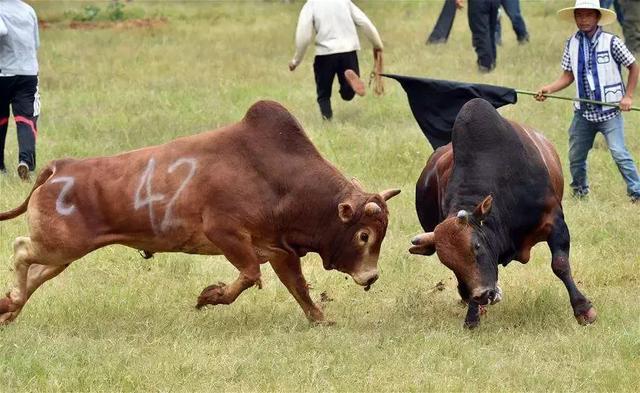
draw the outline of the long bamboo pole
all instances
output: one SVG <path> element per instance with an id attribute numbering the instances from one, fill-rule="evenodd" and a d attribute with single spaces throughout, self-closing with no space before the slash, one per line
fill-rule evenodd
<path id="1" fill-rule="evenodd" d="M 619 107 L 619 103 L 609 103 L 592 100 L 587 99 L 573 98 L 555 95 L 549 94 L 544 94 L 545 97 L 560 99 L 565 100 L 582 102 L 586 103 L 606 106 L 615 107 Z M 537 92 L 528 91 L 524 90 L 520 90 L 514 89 L 519 94 L 523 94 L 527 95 L 536 96 Z M 640 108 L 636 107 L 631 107 L 630 111 L 640 111 Z"/>

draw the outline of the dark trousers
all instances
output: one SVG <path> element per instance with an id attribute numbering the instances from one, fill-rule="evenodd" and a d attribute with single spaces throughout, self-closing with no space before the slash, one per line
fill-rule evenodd
<path id="1" fill-rule="evenodd" d="M 34 170 L 36 163 L 36 152 L 35 148 L 37 132 L 37 120 L 39 113 L 38 80 L 38 76 L 10 76 L 8 77 L 0 77 L 0 169 L 5 170 L 4 153 L 5 143 L 10 113 L 11 108 L 16 124 L 19 151 L 18 162 L 23 161 L 29 166 L 29 170 Z"/>
<path id="2" fill-rule="evenodd" d="M 347 81 L 344 75 L 345 71 L 350 69 L 359 75 L 359 70 L 358 59 L 356 51 L 350 52 L 316 56 L 313 64 L 315 77 L 317 94 L 317 101 L 319 105 L 322 116 L 328 119 L 332 118 L 332 111 L 330 99 L 331 97 L 334 78 L 337 75 L 340 87 L 339 92 L 343 100 L 348 101 L 352 100 L 355 95 L 354 91 Z"/>
<path id="3" fill-rule="evenodd" d="M 433 43 L 446 42 L 448 39 L 455 18 L 456 10 L 455 0 L 445 0 L 445 2 L 433 30 L 429 36 L 427 40 L 428 43 Z"/>
<path id="4" fill-rule="evenodd" d="M 528 34 L 525 22 L 522 16 L 520 6 L 520 0 L 500 0 L 502 6 L 510 20 L 518 41 L 521 42 L 528 40 Z M 497 37 L 496 38 L 499 42 L 501 39 L 501 31 L 500 22 L 498 19 L 496 30 Z"/>
<path id="5" fill-rule="evenodd" d="M 495 35 L 498 9 L 500 4 L 500 0 L 468 0 L 468 18 L 469 24 L 472 34 L 472 43 L 478 57 L 477 64 L 484 70 L 490 70 L 495 67 L 497 54 L 496 48 Z"/>
<path id="6" fill-rule="evenodd" d="M 624 13 L 624 20 L 622 25 L 625 43 L 629 50 L 633 52 L 636 56 L 640 56 L 640 1 L 636 0 L 619 0 L 620 5 Z"/>

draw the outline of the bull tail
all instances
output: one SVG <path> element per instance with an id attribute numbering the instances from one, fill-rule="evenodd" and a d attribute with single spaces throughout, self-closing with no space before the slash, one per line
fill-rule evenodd
<path id="1" fill-rule="evenodd" d="M 53 174 L 55 170 L 54 166 L 50 164 L 40 172 L 34 184 L 34 185 L 26 199 L 25 199 L 21 205 L 11 210 L 4 212 L 0 212 L 0 221 L 12 219 L 26 212 L 30 198 L 34 191 L 48 180 Z"/>

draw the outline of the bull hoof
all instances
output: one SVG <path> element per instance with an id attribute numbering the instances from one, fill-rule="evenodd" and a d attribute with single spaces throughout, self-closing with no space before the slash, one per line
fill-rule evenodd
<path id="1" fill-rule="evenodd" d="M 597 313 L 594 307 L 590 307 L 587 311 L 581 314 L 575 316 L 579 324 L 585 326 L 591 324 L 595 322 L 597 318 Z"/>
<path id="2" fill-rule="evenodd" d="M 196 308 L 199 309 L 207 305 L 225 304 L 223 300 L 224 298 L 226 283 L 219 282 L 218 284 L 207 286 L 201 293 L 198 298 Z"/>
<path id="3" fill-rule="evenodd" d="M 0 325 L 8 324 L 16 318 L 18 314 L 19 307 L 13 303 L 9 296 L 4 298 L 0 299 Z"/>
<path id="4" fill-rule="evenodd" d="M 335 321 L 327 320 L 318 320 L 316 321 L 311 321 L 313 327 L 314 326 L 332 326 L 336 325 L 336 323 Z"/>

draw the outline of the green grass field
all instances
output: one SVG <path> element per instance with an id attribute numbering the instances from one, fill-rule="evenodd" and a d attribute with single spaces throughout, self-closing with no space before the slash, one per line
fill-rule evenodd
<path id="1" fill-rule="evenodd" d="M 85 2 L 34 1 L 36 12 L 50 24 L 41 30 L 41 73 L 42 115 L 39 123 L 38 160 L 40 168 L 51 159 L 115 154 L 211 129 L 240 120 L 253 101 L 271 98 L 284 104 L 298 118 L 321 153 L 347 175 L 357 177 L 370 192 L 399 186 L 404 192 L 389 202 L 391 220 L 379 262 L 382 278 L 366 293 L 341 273 L 324 271 L 316 254 L 303 258 L 303 267 L 315 300 L 325 291 L 334 301 L 325 303 L 325 315 L 338 323 L 330 327 L 312 327 L 268 264 L 262 267 L 264 289 L 248 289 L 232 306 L 195 311 L 195 299 L 205 285 L 235 279 L 235 269 L 223 258 L 163 253 L 144 261 L 135 250 L 115 245 L 90 254 L 36 292 L 15 323 L 0 328 L 0 391 L 376 391 L 637 391 L 640 383 L 640 207 L 628 202 L 624 183 L 600 136 L 589 158 L 592 195 L 588 201 L 573 201 L 567 194 L 563 205 L 572 236 L 571 261 L 576 282 L 598 309 L 598 321 L 590 327 L 579 326 L 574 319 L 563 284 L 551 273 L 549 248 L 538 244 L 527 266 L 514 262 L 499 272 L 505 300 L 490 309 L 478 330 L 463 330 L 464 307 L 460 306 L 453 274 L 435 258 L 409 255 L 410 238 L 421 231 L 414 208 L 414 185 L 431 150 L 410 113 L 405 94 L 395 81 L 385 80 L 387 95 L 344 102 L 334 97 L 334 122 L 322 122 L 316 106 L 311 51 L 294 74 L 286 68 L 294 49 L 293 36 L 301 2 L 286 4 L 278 1 L 134 2 L 125 6 L 125 15 L 165 20 L 149 28 L 123 24 L 97 29 L 71 29 L 69 11 L 82 11 Z M 466 14 L 459 14 L 447 46 L 423 45 L 442 5 L 439 1 L 356 1 L 380 30 L 385 43 L 386 72 L 509 86 L 531 90 L 558 77 L 563 44 L 574 28 L 555 19 L 555 10 L 573 1 L 522 1 L 531 36 L 531 44 L 519 47 L 507 18 L 503 18 L 503 46 L 499 48 L 497 70 L 487 76 L 477 73 Z M 573 111 L 569 102 L 553 100 L 541 103 L 522 95 L 518 104 L 501 109 L 502 115 L 538 128 L 555 144 L 567 171 L 567 131 Z M 15 175 L 16 137 L 11 126 L 5 152 L 10 173 L 0 177 L 0 211 L 16 207 L 32 188 Z M 8 289 L 12 281 L 11 244 L 15 237 L 28 234 L 24 216 L 0 224 L 0 286 Z M 640 114 L 625 114 L 628 148 L 640 160 Z M 372 69 L 370 45 L 363 39 L 360 60 L 364 75 Z M 108 2 L 93 3 L 105 10 Z M 573 95 L 573 86 L 562 93 Z"/>

